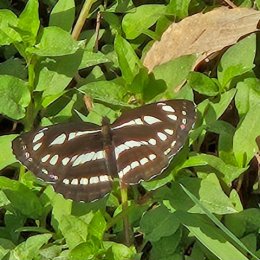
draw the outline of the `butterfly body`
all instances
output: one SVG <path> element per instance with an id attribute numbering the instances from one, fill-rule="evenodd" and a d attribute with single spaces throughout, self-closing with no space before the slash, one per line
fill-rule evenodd
<path id="1" fill-rule="evenodd" d="M 160 174 L 167 167 L 174 156 L 183 146 L 190 130 L 195 121 L 195 107 L 193 102 L 185 100 L 171 100 L 150 104 L 124 112 L 112 125 L 107 120 L 103 120 L 101 127 L 95 124 L 82 122 L 61 124 L 34 130 L 19 136 L 13 141 L 13 151 L 19 161 L 40 178 L 52 184 L 57 192 L 61 193 L 67 198 L 79 201 L 91 201 L 102 197 L 111 190 L 114 176 L 118 176 L 121 182 L 128 184 L 136 184 L 144 180 L 149 180 Z"/>

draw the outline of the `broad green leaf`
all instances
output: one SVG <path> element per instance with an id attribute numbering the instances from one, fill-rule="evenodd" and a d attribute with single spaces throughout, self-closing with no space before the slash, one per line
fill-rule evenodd
<path id="1" fill-rule="evenodd" d="M 59 1 L 58 1 L 52 10 L 50 17 L 49 26 L 55 26 L 59 27 L 65 31 L 70 32 L 75 18 L 75 2 L 72 0 L 61 1 L 63 0 Z"/>
<path id="2" fill-rule="evenodd" d="M 111 12 L 122 13 L 126 13 L 128 11 L 132 11 L 134 7 L 134 5 L 132 1 L 132 0 L 123 1 L 121 0 L 116 0 L 112 2 L 111 1 L 111 5 L 107 7 L 106 11 Z"/>
<path id="3" fill-rule="evenodd" d="M 15 246 L 12 241 L 8 240 L 9 239 L 0 238 L 0 259 L 4 259 L 4 256 L 8 254 L 8 252 L 11 252 L 9 251 L 15 247 Z"/>
<path id="4" fill-rule="evenodd" d="M 81 63 L 79 67 L 79 69 L 82 69 L 97 65 L 99 64 L 111 62 L 111 60 L 107 58 L 108 57 L 104 54 L 100 52 L 95 53 L 91 51 L 87 50 L 85 50 L 82 58 Z"/>
<path id="5" fill-rule="evenodd" d="M 132 47 L 129 42 L 127 42 L 124 38 L 119 35 L 117 35 L 115 39 L 114 46 L 115 50 L 117 54 L 119 63 L 123 78 L 124 78 L 127 83 L 132 83 L 133 79 L 138 72 L 142 65 L 140 61 Z"/>
<path id="6" fill-rule="evenodd" d="M 88 225 L 82 220 L 78 217 L 77 217 L 70 215 L 63 215 L 59 223 L 59 228 L 61 231 L 64 237 L 69 248 L 72 249 L 79 245 L 80 244 L 87 241 L 88 231 Z"/>
<path id="7" fill-rule="evenodd" d="M 10 43 L 18 42 L 22 41 L 22 39 L 18 32 L 17 32 L 11 27 L 15 27 L 17 25 L 18 21 L 18 19 L 14 13 L 9 10 L 0 10 L 0 46 L 7 45 L 12 44 Z"/>
<path id="8" fill-rule="evenodd" d="M 170 236 L 164 237 L 157 241 L 153 241 L 152 243 L 151 258 L 151 260 L 165 259 L 163 260 L 175 259 L 176 255 L 175 255 L 180 242 L 181 242 L 182 234 L 181 230 L 179 228 L 175 233 Z"/>
<path id="9" fill-rule="evenodd" d="M 39 28 L 40 24 L 38 6 L 39 8 L 39 5 L 38 0 L 29 0 L 20 16 L 19 15 L 18 26 L 19 32 L 24 42 L 29 44 L 29 46 L 31 46 L 35 44 L 37 35 Z"/>
<path id="10" fill-rule="evenodd" d="M 86 242 L 81 243 L 79 244 L 71 250 L 69 256 L 69 260 L 74 260 L 91 259 L 99 259 L 95 256 L 99 254 L 100 244 L 95 243 L 95 239 L 94 241 L 93 239 Z"/>
<path id="11" fill-rule="evenodd" d="M 223 114 L 232 100 L 236 92 L 235 88 L 230 90 L 222 94 L 220 97 L 216 98 L 215 99 L 214 101 L 210 101 L 207 108 L 203 118 L 207 125 L 208 125 L 214 122 Z"/>
<path id="12" fill-rule="evenodd" d="M 255 78 L 248 78 L 243 81 L 238 83 L 236 88 L 237 92 L 235 97 L 235 101 L 236 107 L 240 116 L 241 117 L 245 115 L 246 115 L 251 106 L 252 107 L 260 102 L 260 91 L 259 87 L 260 83 L 259 79 Z"/>
<path id="13" fill-rule="evenodd" d="M 11 146 L 11 144 L 12 140 L 18 135 L 2 135 L 4 136 L 0 136 L 0 145 L 1 149 L 0 156 L 0 170 L 13 163 L 17 161 L 13 154 Z"/>
<path id="14" fill-rule="evenodd" d="M 104 233 L 106 229 L 106 222 L 104 217 L 101 213 L 100 211 L 99 211 L 95 213 L 91 221 L 90 221 L 88 230 L 89 234 L 96 237 L 100 240 L 102 240 Z"/>
<path id="15" fill-rule="evenodd" d="M 228 88 L 232 79 L 237 76 L 241 75 L 249 71 L 254 68 L 254 61 L 256 50 L 256 36 L 257 35 L 253 34 L 240 41 L 235 45 L 229 48 L 222 57 L 220 62 L 218 66 L 218 79 L 223 89 L 224 88 Z"/>
<path id="16" fill-rule="evenodd" d="M 225 216 L 224 221 L 224 222 L 228 229 L 238 237 L 242 237 L 246 234 L 253 233 L 257 233 L 260 227 L 260 213 L 259 209 L 255 208 L 248 208 L 243 211 L 238 213 Z"/>
<path id="17" fill-rule="evenodd" d="M 177 218 L 175 217 L 174 213 L 170 212 L 165 206 L 161 205 L 157 207 L 150 210 L 146 212 L 142 218 L 140 223 L 140 227 L 142 231 L 145 235 L 146 240 L 155 241 L 159 241 L 162 237 L 166 237 L 171 235 L 175 233 L 179 227 L 179 222 Z"/>
<path id="18" fill-rule="evenodd" d="M 95 81 L 97 82 L 92 82 L 82 86 L 79 89 L 94 99 L 108 103 L 113 105 L 130 106 L 125 102 L 123 102 L 126 92 L 126 90 L 124 86 L 117 84 L 112 81 Z"/>
<path id="19" fill-rule="evenodd" d="M 105 248 L 108 250 L 109 249 L 111 249 L 113 257 L 112 259 L 117 260 L 124 260 L 135 259 L 136 251 L 136 250 L 133 246 L 129 247 L 125 246 L 126 245 L 116 243 L 111 241 L 104 241 L 103 243 Z"/>
<path id="20" fill-rule="evenodd" d="M 43 248 L 40 249 L 40 254 L 43 258 L 44 259 L 49 259 L 54 260 L 56 256 L 62 260 L 61 255 L 63 245 L 61 245 L 49 244 L 47 247 Z"/>
<path id="21" fill-rule="evenodd" d="M 48 242 L 48 240 L 53 236 L 50 234 L 40 234 L 42 235 L 37 235 L 29 237 L 26 241 L 21 243 L 15 248 L 11 251 L 11 255 L 9 259 L 16 260 L 31 260 L 35 259 L 39 257 L 39 251 L 42 246 Z"/>
<path id="22" fill-rule="evenodd" d="M 159 18 L 161 16 L 165 14 L 166 7 L 164 5 L 150 4 L 152 5 L 147 4 L 146 5 L 142 5 L 136 8 L 134 12 L 128 13 L 124 16 L 122 23 L 122 27 L 127 39 L 134 39 L 136 38 L 142 33 L 153 25 Z"/>
<path id="23" fill-rule="evenodd" d="M 52 26 L 50 27 L 44 27 L 43 32 L 39 43 L 33 47 L 27 48 L 27 51 L 33 54 L 35 54 L 39 56 L 47 56 L 51 57 L 69 55 L 74 53 L 81 48 L 83 48 L 83 41 L 75 41 L 69 33 L 65 31 L 58 27 Z"/>
<path id="24" fill-rule="evenodd" d="M 0 75 L 0 113 L 1 113 L 13 119 L 17 120 L 23 118 L 25 115 L 25 108 L 29 105 L 30 99 L 30 93 L 27 86 L 26 82 L 14 77 L 6 75 Z"/>
<path id="25" fill-rule="evenodd" d="M 219 93 L 219 89 L 215 82 L 211 79 L 205 75 L 201 73 L 197 72 L 190 72 L 187 79 L 190 86 L 196 91 L 201 94 L 209 96 L 215 96 Z"/>
<path id="26" fill-rule="evenodd" d="M 249 259 L 245 256 L 234 246 L 226 239 L 224 233 L 214 226 L 206 222 L 204 217 L 197 214 L 193 214 L 177 211 L 177 216 L 179 220 L 191 233 L 194 236 L 208 249 L 219 259 L 224 260 L 238 259 L 241 260 L 247 260 Z"/>
<path id="27" fill-rule="evenodd" d="M 219 158 L 215 156 L 206 154 L 192 154 L 188 160 L 180 167 L 183 168 L 200 166 L 204 166 L 205 170 L 212 171 L 214 168 L 216 171 L 216 173 L 220 179 L 222 179 L 227 185 L 231 185 L 232 181 L 239 177 L 243 172 L 245 172 L 247 168 L 240 168 L 230 165 L 226 164 Z M 213 169 L 209 168 L 209 166 L 213 168 Z"/>
<path id="28" fill-rule="evenodd" d="M 256 137 L 260 135 L 260 118 L 259 114 L 260 108 L 260 101 L 259 103 L 251 107 L 250 108 L 250 109 L 241 123 L 237 129 L 234 135 L 233 141 L 233 145 L 234 153 L 238 163 L 241 167 L 247 166 L 250 161 L 256 153 L 258 149 L 256 142 Z"/>
<path id="29" fill-rule="evenodd" d="M 39 218 L 40 215 L 41 217 L 42 211 L 43 209 L 39 199 L 34 192 L 33 192 L 28 188 L 24 185 L 15 180 L 11 180 L 8 178 L 1 176 L 0 179 L 0 189 L 3 190 L 8 199 L 11 203 L 12 207 L 18 210 L 24 215 L 35 219 Z"/>
<path id="30" fill-rule="evenodd" d="M 0 75 L 8 75 L 24 80 L 28 79 L 27 78 L 27 69 L 24 62 L 20 59 L 16 58 L 11 58 L 1 63 L 0 64 Z"/>
<path id="31" fill-rule="evenodd" d="M 154 68 L 153 72 L 156 80 L 164 80 L 167 86 L 169 94 L 169 98 L 173 98 L 173 90 L 182 83 L 183 83 L 186 78 L 187 78 L 188 74 L 191 70 L 196 58 L 192 55 L 188 55 L 190 56 L 183 56 L 158 66 Z"/>
<path id="32" fill-rule="evenodd" d="M 172 14 L 179 19 L 182 19 L 188 16 L 189 7 L 191 0 L 171 0 L 169 4 L 167 6 L 167 12 Z"/>

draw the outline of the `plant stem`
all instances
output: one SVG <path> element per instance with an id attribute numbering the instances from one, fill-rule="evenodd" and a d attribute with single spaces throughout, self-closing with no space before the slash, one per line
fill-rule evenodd
<path id="1" fill-rule="evenodd" d="M 72 36 L 75 40 L 78 39 L 78 38 L 86 20 L 89 14 L 89 12 L 92 6 L 97 0 L 86 0 L 81 11 L 77 21 L 72 32 Z"/>
<path id="2" fill-rule="evenodd" d="M 123 214 L 123 224 L 124 228 L 125 242 L 127 246 L 130 246 L 132 241 L 132 235 L 131 228 L 129 222 L 128 216 L 127 214 Z M 121 195 L 122 207 L 122 212 L 126 211 L 127 212 L 128 207 L 128 203 L 127 186 L 123 183 L 121 181 L 120 186 Z"/>

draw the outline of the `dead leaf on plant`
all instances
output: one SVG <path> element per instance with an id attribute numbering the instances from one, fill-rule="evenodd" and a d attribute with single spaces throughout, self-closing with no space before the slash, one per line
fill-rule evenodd
<path id="1" fill-rule="evenodd" d="M 184 55 L 195 54 L 195 53 L 199 54 L 196 64 L 198 63 L 210 55 L 220 50 L 237 42 L 241 37 L 258 30 L 257 26 L 260 19 L 260 12 L 252 9 L 242 8 L 229 9 L 225 7 L 221 7 L 204 14 L 200 13 L 183 19 L 181 22 L 172 24 L 163 34 L 160 41 L 155 42 L 144 58 L 144 64 L 150 72 L 156 66 L 177 58 Z"/>

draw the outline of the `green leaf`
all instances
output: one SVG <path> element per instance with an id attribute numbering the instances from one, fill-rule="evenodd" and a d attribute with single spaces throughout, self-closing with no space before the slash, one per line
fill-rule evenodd
<path id="1" fill-rule="evenodd" d="M 243 81 L 238 83 L 236 88 L 237 92 L 235 97 L 235 101 L 236 107 L 241 119 L 247 113 L 249 109 L 260 102 L 260 91 L 259 87 L 260 83 L 260 80 L 256 78 L 247 78 Z"/>
<path id="2" fill-rule="evenodd" d="M 6 75 L 0 75 L 0 83 L 1 81 L 0 90 L 0 113 L 1 113 L 13 119 L 17 120 L 23 118 L 25 115 L 25 108 L 29 105 L 30 101 L 30 93 L 27 86 L 26 82 L 14 77 Z"/>
<path id="3" fill-rule="evenodd" d="M 10 202 L 11 202 L 12 207 L 18 210 L 24 215 L 35 219 L 39 218 L 40 215 L 41 217 L 42 211 L 43 209 L 38 197 L 28 188 L 24 185 L 15 180 L 11 180 L 5 177 L 1 176 L 0 179 L 0 189 L 2 189 Z"/>
<path id="4" fill-rule="evenodd" d="M 190 55 L 186 56 L 183 56 L 158 66 L 154 68 L 153 72 L 156 80 L 164 80 L 168 88 L 169 95 L 169 99 L 173 97 L 173 90 L 182 83 L 184 82 L 184 81 L 187 77 L 189 72 L 190 72 L 195 61 L 195 55 Z"/>
<path id="5" fill-rule="evenodd" d="M 179 221 L 184 224 L 191 233 L 194 236 L 209 250 L 219 259 L 224 260 L 236 259 L 243 260 L 247 260 L 249 259 L 245 256 L 225 238 L 224 234 L 215 226 L 208 223 L 204 218 L 197 214 L 192 214 L 178 211 L 177 214 Z"/>
<path id="6" fill-rule="evenodd" d="M 37 35 L 39 29 L 40 23 L 39 17 L 38 10 L 39 5 L 38 0 L 29 0 L 26 5 L 23 11 L 19 17 L 18 25 L 19 31 L 21 30 L 20 34 L 24 42 L 29 44 L 31 46 L 35 44 Z"/>
<path id="7" fill-rule="evenodd" d="M 162 237 L 166 237 L 171 235 L 175 233 L 179 227 L 179 222 L 175 216 L 174 213 L 170 212 L 165 206 L 161 205 L 157 207 L 150 210 L 146 212 L 142 218 L 140 223 L 140 227 L 145 236 L 146 239 L 152 241 L 157 241 L 161 239 Z"/>
<path id="8" fill-rule="evenodd" d="M 260 102 L 252 107 L 250 107 L 250 109 L 241 123 L 237 129 L 234 135 L 233 141 L 233 145 L 234 153 L 238 163 L 241 167 L 248 165 L 248 164 L 258 150 L 258 147 L 256 143 L 256 137 L 260 135 L 260 119 L 259 115 L 260 107 Z"/>
<path id="9" fill-rule="evenodd" d="M 96 212 L 91 221 L 89 224 L 89 234 L 90 234 L 96 237 L 100 240 L 102 240 L 104 233 L 106 229 L 106 222 L 104 216 L 102 215 L 100 211 L 99 211 L 97 212 Z"/>
<path id="10" fill-rule="evenodd" d="M 166 7 L 164 5 L 150 4 L 152 5 L 147 4 L 146 5 L 142 5 L 138 7 L 136 7 L 134 12 L 128 13 L 124 16 L 122 23 L 122 27 L 127 39 L 134 39 L 136 38 L 142 33 L 152 26 L 161 16 L 165 14 Z"/>
<path id="11" fill-rule="evenodd" d="M 77 217 L 70 215 L 63 215 L 62 219 L 60 220 L 59 227 L 64 237 L 69 248 L 72 249 L 79 245 L 80 244 L 87 241 L 88 231 L 88 226 L 84 221 Z"/>
<path id="12" fill-rule="evenodd" d="M 0 170 L 13 163 L 17 161 L 13 154 L 11 146 L 12 140 L 18 135 L 2 135 L 4 136 L 0 136 L 0 143 L 1 151 L 4 151 L 0 153 Z"/>
<path id="13" fill-rule="evenodd" d="M 201 166 L 206 166 L 205 170 L 208 169 L 208 171 L 212 170 L 207 166 L 209 166 L 215 169 L 218 176 L 221 179 L 228 185 L 231 185 L 232 181 L 237 178 L 244 172 L 245 172 L 247 168 L 241 168 L 235 167 L 231 165 L 225 164 L 221 159 L 217 157 L 212 155 L 202 154 L 192 154 L 188 160 L 180 167 L 183 168 Z"/>
<path id="14" fill-rule="evenodd" d="M 191 0 L 171 0 L 169 4 L 167 6 L 167 13 L 171 13 L 172 14 L 178 19 L 182 19 L 188 16 L 189 7 Z"/>
<path id="15" fill-rule="evenodd" d="M 110 259 L 117 260 L 124 260 L 135 259 L 136 251 L 134 247 L 133 246 L 129 247 L 125 246 L 126 245 L 116 243 L 111 241 L 104 241 L 103 243 L 105 248 L 108 250 L 109 249 L 111 249 L 113 258 Z"/>
<path id="16" fill-rule="evenodd" d="M 0 238 L 0 259 L 4 259 L 4 256 L 6 256 L 10 250 L 14 248 L 15 246 L 12 241 L 8 240 L 9 239 Z"/>
<path id="17" fill-rule="evenodd" d="M 219 89 L 215 82 L 211 79 L 205 75 L 201 73 L 197 72 L 190 72 L 187 79 L 190 86 L 196 91 L 201 94 L 208 96 L 215 96 L 219 93 Z"/>
<path id="18" fill-rule="evenodd" d="M 94 99 L 108 103 L 113 105 L 128 106 L 130 106 L 125 102 L 123 102 L 126 92 L 126 90 L 124 86 L 117 84 L 112 81 L 95 81 L 97 82 L 92 82 L 82 86 L 79 89 L 88 95 L 89 95 Z"/>
<path id="19" fill-rule="evenodd" d="M 42 235 L 37 235 L 29 237 L 26 241 L 19 244 L 16 248 L 11 251 L 11 255 L 9 259 L 18 260 L 32 260 L 39 256 L 39 251 L 42 246 L 48 242 L 48 240 L 53 236 L 50 234 L 40 234 Z"/>
<path id="20" fill-rule="evenodd" d="M 100 52 L 97 52 L 95 53 L 91 51 L 87 50 L 85 50 L 83 55 L 81 63 L 79 67 L 79 69 L 88 68 L 88 67 L 97 65 L 105 63 L 111 62 L 111 60 L 107 58 L 108 57 L 104 54 Z"/>
<path id="21" fill-rule="evenodd" d="M 235 77 L 243 74 L 249 71 L 254 68 L 254 61 L 256 50 L 256 36 L 257 35 L 253 34 L 240 41 L 235 45 L 229 48 L 222 57 L 220 62 L 218 66 L 218 79 L 222 87 L 223 88 L 227 88 L 230 84 L 231 80 Z"/>
<path id="22" fill-rule="evenodd" d="M 9 10 L 0 10 L 0 46 L 7 45 L 12 44 L 10 43 L 18 42 L 22 41 L 22 39 L 19 34 L 19 33 L 15 31 L 12 27 L 16 27 L 18 22 L 18 19 L 14 13 Z"/>
<path id="23" fill-rule="evenodd" d="M 138 72 L 142 65 L 140 61 L 129 42 L 128 42 L 123 38 L 119 35 L 117 35 L 115 39 L 114 46 L 115 50 L 117 54 L 119 63 L 123 78 L 124 78 L 127 83 L 131 83 Z"/>
<path id="24" fill-rule="evenodd" d="M 10 58 L 4 62 L 0 63 L 0 74 L 3 75 L 8 75 L 24 80 L 28 79 L 27 78 L 27 71 L 26 67 L 24 63 L 21 59 L 15 58 Z"/>
<path id="25" fill-rule="evenodd" d="M 178 229 L 173 235 L 165 237 L 163 237 L 158 241 L 155 242 L 155 241 L 152 242 L 151 259 L 152 260 L 162 259 L 167 260 L 173 259 L 173 260 L 177 259 L 175 255 L 182 237 L 182 233 L 180 229 Z"/>
<path id="26" fill-rule="evenodd" d="M 33 47 L 27 48 L 27 51 L 33 54 L 35 54 L 39 56 L 58 56 L 69 55 L 74 53 L 78 50 L 83 47 L 83 42 L 81 41 L 78 42 L 73 39 L 71 35 L 67 32 L 58 27 L 53 26 L 51 27 L 45 27 L 43 30 L 42 36 L 39 43 Z"/>
<path id="27" fill-rule="evenodd" d="M 52 10 L 50 17 L 49 26 L 55 26 L 59 27 L 65 31 L 70 32 L 75 18 L 75 2 L 72 0 L 68 0 L 64 1 L 58 1 Z"/>

